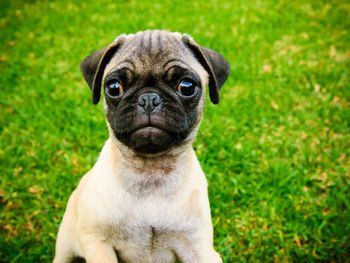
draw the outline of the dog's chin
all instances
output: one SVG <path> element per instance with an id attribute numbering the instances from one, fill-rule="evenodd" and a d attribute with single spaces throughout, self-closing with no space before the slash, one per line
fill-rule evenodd
<path id="1" fill-rule="evenodd" d="M 175 138 L 170 132 L 160 128 L 154 127 L 148 126 L 150 127 L 144 127 L 133 131 L 129 136 L 127 145 L 135 151 L 142 154 L 155 154 L 166 151 L 173 146 L 175 142 Z"/>

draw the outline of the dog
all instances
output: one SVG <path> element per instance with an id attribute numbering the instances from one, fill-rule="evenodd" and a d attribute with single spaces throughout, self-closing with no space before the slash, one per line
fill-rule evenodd
<path id="1" fill-rule="evenodd" d="M 89 55 L 81 62 L 81 71 L 92 92 L 92 103 L 98 104 L 103 86 L 103 105 L 110 137 L 105 144 L 95 165 L 81 180 L 78 186 L 69 199 L 58 233 L 54 263 L 73 262 L 77 259 L 84 260 L 89 263 L 113 262 L 134 263 L 168 263 L 180 261 L 186 263 L 218 263 L 223 261 L 213 247 L 213 233 L 207 189 L 207 181 L 194 152 L 192 145 L 202 119 L 206 88 L 208 84 L 210 100 L 216 105 L 219 101 L 219 91 L 230 72 L 230 64 L 222 55 L 215 51 L 199 45 L 187 34 L 157 30 L 146 30 L 138 33 L 118 36 L 110 45 Z"/>

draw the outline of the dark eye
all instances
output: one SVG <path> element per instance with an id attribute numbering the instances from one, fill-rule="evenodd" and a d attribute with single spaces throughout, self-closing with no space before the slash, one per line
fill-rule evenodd
<path id="1" fill-rule="evenodd" d="M 179 85 L 178 84 L 177 91 L 181 96 L 186 97 L 191 97 L 195 95 L 197 93 L 198 89 L 195 84 L 191 81 L 187 80 L 183 80 Z"/>
<path id="2" fill-rule="evenodd" d="M 111 98 L 115 98 L 121 96 L 123 93 L 123 88 L 121 84 L 116 80 L 112 80 L 107 83 L 107 93 Z"/>

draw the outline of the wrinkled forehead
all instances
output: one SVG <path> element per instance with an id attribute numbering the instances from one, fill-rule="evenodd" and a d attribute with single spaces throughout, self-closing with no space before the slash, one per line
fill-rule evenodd
<path id="1" fill-rule="evenodd" d="M 106 67 L 104 74 L 124 67 L 131 68 L 135 73 L 148 74 L 160 73 L 167 67 L 175 65 L 188 69 L 196 71 L 200 76 L 201 78 L 205 79 L 207 74 L 204 69 L 196 59 L 190 50 L 185 45 L 182 40 L 182 35 L 179 33 L 175 33 L 164 31 L 157 31 L 149 31 L 141 32 L 124 36 L 124 39 L 121 46 Z"/>

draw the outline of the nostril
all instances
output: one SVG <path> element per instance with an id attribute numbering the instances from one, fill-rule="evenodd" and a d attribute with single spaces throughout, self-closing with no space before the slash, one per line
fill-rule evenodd
<path id="1" fill-rule="evenodd" d="M 143 107 L 146 106 L 147 102 L 147 96 L 144 96 L 147 94 L 142 94 L 138 99 L 138 104 Z"/>
<path id="2" fill-rule="evenodd" d="M 155 94 L 150 95 L 152 96 L 151 98 L 152 104 L 153 106 L 157 106 L 159 105 L 161 101 L 159 95 Z"/>

